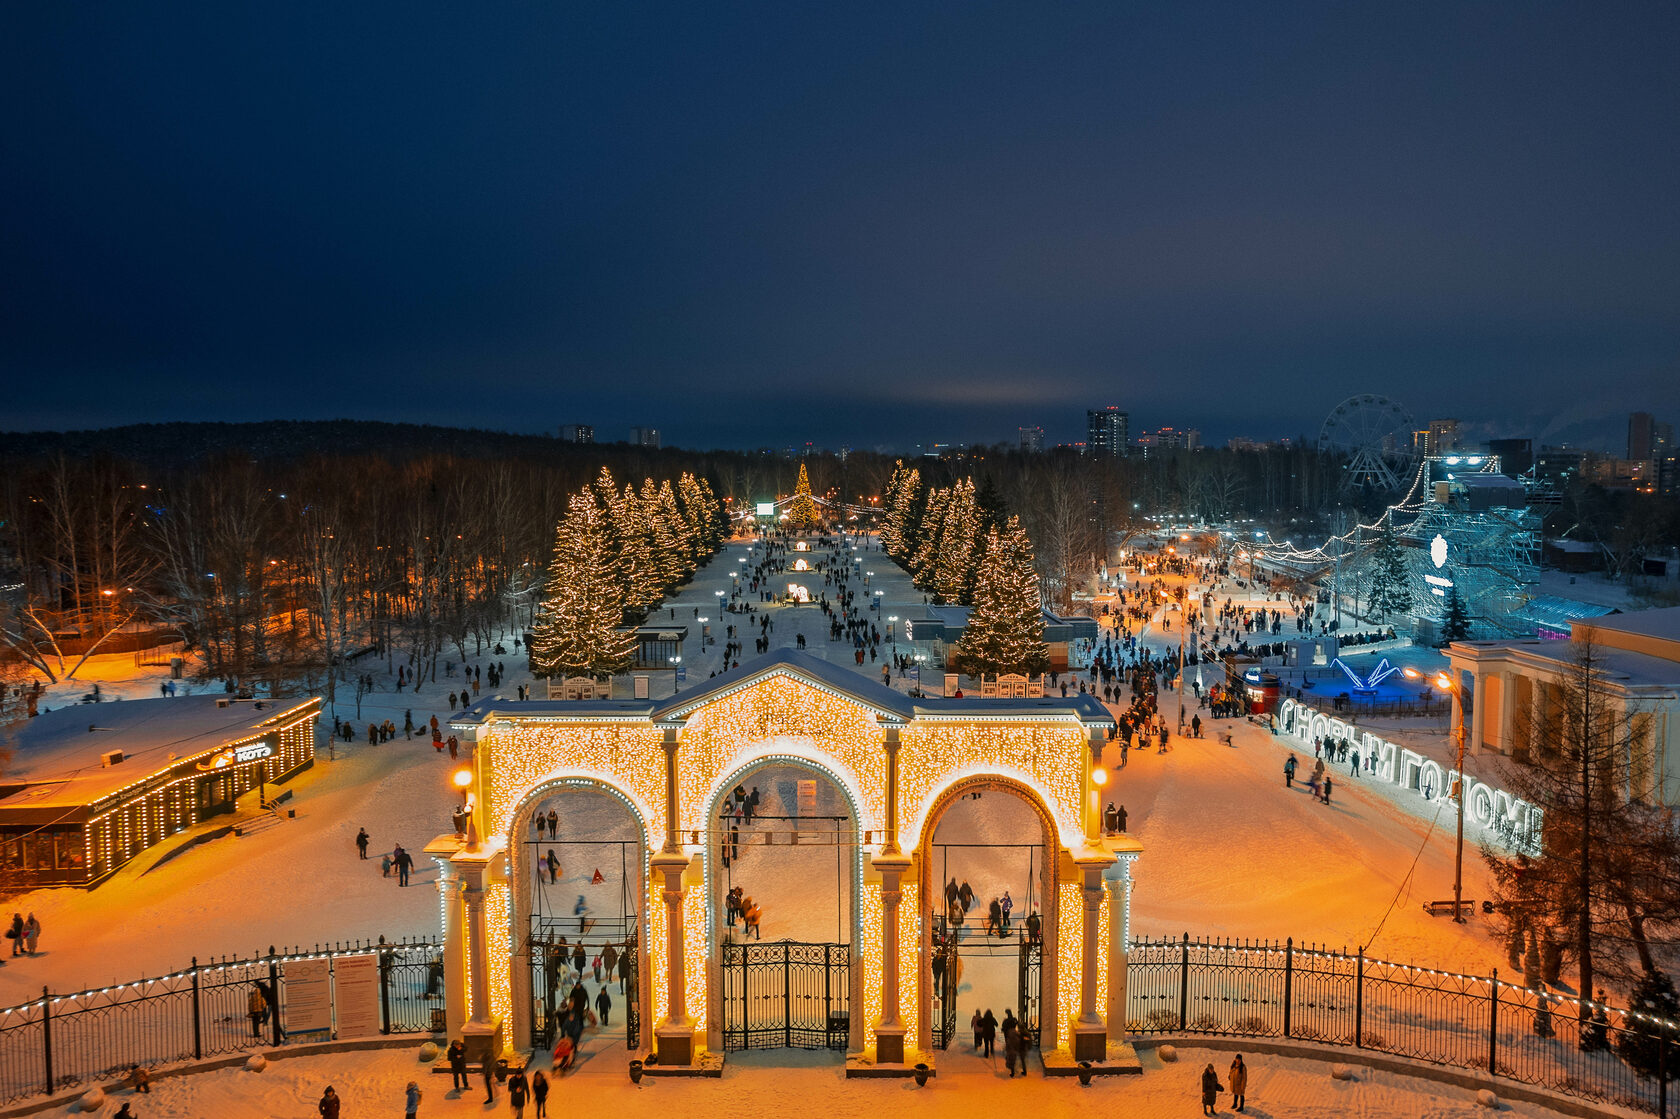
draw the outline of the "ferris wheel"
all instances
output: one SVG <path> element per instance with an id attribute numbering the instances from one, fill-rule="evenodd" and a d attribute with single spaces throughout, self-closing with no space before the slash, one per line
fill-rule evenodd
<path id="1" fill-rule="evenodd" d="M 1344 459 L 1342 487 L 1351 490 L 1386 491 L 1398 490 L 1409 477 L 1413 463 L 1412 439 L 1415 421 L 1404 407 L 1385 397 L 1372 394 L 1361 394 L 1346 399 L 1334 408 L 1322 424 L 1318 439 L 1319 452 L 1335 454 Z"/>

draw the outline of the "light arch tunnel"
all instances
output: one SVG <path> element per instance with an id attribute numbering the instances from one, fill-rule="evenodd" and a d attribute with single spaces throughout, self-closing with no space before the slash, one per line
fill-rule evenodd
<path id="1" fill-rule="evenodd" d="M 640 1035 L 630 1038 L 636 1051 L 656 1050 L 661 1064 L 686 1064 L 738 1042 L 724 988 L 735 935 L 724 919 L 723 812 L 736 785 L 767 769 L 793 771 L 825 784 L 837 797 L 836 842 L 848 854 L 836 875 L 846 896 L 836 938 L 850 943 L 842 1045 L 881 1064 L 902 1064 L 935 1045 L 940 992 L 934 979 L 932 926 L 944 900 L 932 853 L 934 833 L 950 808 L 973 791 L 1000 792 L 1023 800 L 1033 810 L 1042 913 L 1038 1043 L 1097 1060 L 1122 1033 L 1131 866 L 1141 849 L 1134 839 L 1102 836 L 1100 790 L 1093 780 L 1113 720 L 1093 697 L 1014 699 L 909 699 L 851 671 L 788 649 L 745 665 L 668 701 L 510 701 L 492 695 L 453 717 L 450 726 L 470 747 L 463 769 L 470 828 L 436 838 L 425 850 L 440 864 L 440 918 L 445 946 L 447 1027 L 478 1057 L 530 1045 L 534 1001 L 530 969 L 532 812 L 555 795 L 590 790 L 615 798 L 639 838 L 625 864 L 638 896 L 632 912 Z"/>

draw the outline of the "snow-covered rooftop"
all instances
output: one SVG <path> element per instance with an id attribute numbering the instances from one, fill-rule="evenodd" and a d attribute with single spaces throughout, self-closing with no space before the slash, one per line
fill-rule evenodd
<path id="1" fill-rule="evenodd" d="M 33 786 L 32 791 L 14 791 L 0 803 L 30 795 L 32 805 L 44 794 L 54 803 L 89 803 L 180 761 L 217 750 L 228 743 L 257 735 L 318 701 L 312 698 L 287 700 L 234 700 L 213 695 L 108 702 L 61 707 L 29 720 L 16 732 L 12 756 L 0 777 L 0 787 Z M 124 759 L 111 767 L 102 764 L 102 754 L 122 750 Z"/>

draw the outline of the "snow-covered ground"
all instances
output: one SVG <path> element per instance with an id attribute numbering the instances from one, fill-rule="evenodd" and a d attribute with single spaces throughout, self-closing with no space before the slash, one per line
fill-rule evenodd
<path id="1" fill-rule="evenodd" d="M 1231 1053 L 1182 1047 L 1171 1064 L 1146 1051 L 1140 1077 L 1097 1078 L 1085 1089 L 1074 1078 L 1042 1079 L 1036 1061 L 1028 1078 L 1007 1079 L 1000 1057 L 994 1064 L 955 1049 L 941 1057 L 937 1076 L 921 1089 L 908 1079 L 848 1079 L 832 1055 L 783 1050 L 733 1054 L 721 1080 L 646 1078 L 632 1085 L 620 1060 L 587 1063 L 556 1084 L 549 1100 L 549 1114 L 611 1115 L 618 1119 L 664 1119 L 671 1116 L 730 1115 L 872 1119 L 881 1116 L 942 1119 L 1006 1110 L 1051 1119 L 1083 1119 L 1092 1115 L 1169 1116 L 1197 1114 L 1201 1072 L 1211 1062 L 1226 1087 Z M 416 1081 L 422 1090 L 421 1117 L 507 1114 L 505 1086 L 497 1086 L 495 1108 L 487 1107 L 481 1081 L 465 1092 L 450 1091 L 448 1077 L 432 1075 L 411 1050 L 382 1050 L 271 1061 L 262 1073 L 236 1069 L 156 1081 L 147 1097 L 115 1092 L 94 1115 L 109 1118 L 124 1101 L 145 1119 L 270 1119 L 313 1117 L 324 1087 L 334 1086 L 346 1118 L 401 1114 L 406 1083 Z M 1391 1119 L 1446 1119 L 1488 1114 L 1470 1090 L 1361 1066 L 1351 1059 L 1352 1079 L 1332 1079 L 1327 1061 L 1245 1054 L 1249 1080 L 1245 1114 L 1272 1119 L 1338 1119 L 1382 1116 Z M 1498 1114 L 1519 1119 L 1547 1119 L 1560 1113 L 1536 1104 L 1505 1101 Z M 1232 1114 L 1229 1092 L 1219 1095 L 1219 1113 Z M 79 1114 L 71 1106 L 40 1113 L 49 1116 Z M 1607 1117 L 1632 1114 L 1606 1106 Z"/>

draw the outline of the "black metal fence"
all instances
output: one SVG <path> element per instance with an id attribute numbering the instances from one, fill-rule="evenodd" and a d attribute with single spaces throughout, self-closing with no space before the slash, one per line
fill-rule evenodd
<path id="1" fill-rule="evenodd" d="M 1590 1003 L 1584 1025 L 1578 999 L 1530 990 L 1490 977 L 1468 976 L 1366 958 L 1361 952 L 1260 941 L 1195 941 L 1182 939 L 1142 940 L 1130 945 L 1127 969 L 1127 1029 L 1136 1034 L 1182 1033 L 1299 1039 L 1382 1052 L 1448 1066 L 1485 1071 L 1570 1095 L 1669 1116 L 1669 1081 L 1679 1072 L 1669 1051 L 1677 1026 L 1608 1006 Z"/>
<path id="2" fill-rule="evenodd" d="M 55 994 L 44 988 L 40 1000 L 0 1010 L 0 1103 L 121 1078 L 132 1065 L 147 1067 L 287 1044 L 285 966 L 290 961 L 326 959 L 331 967 L 349 957 L 375 957 L 379 984 L 379 1033 L 442 1033 L 444 1000 L 442 947 L 429 940 L 316 945 L 244 959 L 225 958 L 192 965 L 174 974 L 70 994 Z M 253 991 L 261 994 L 260 1006 L 252 1000 Z"/>

